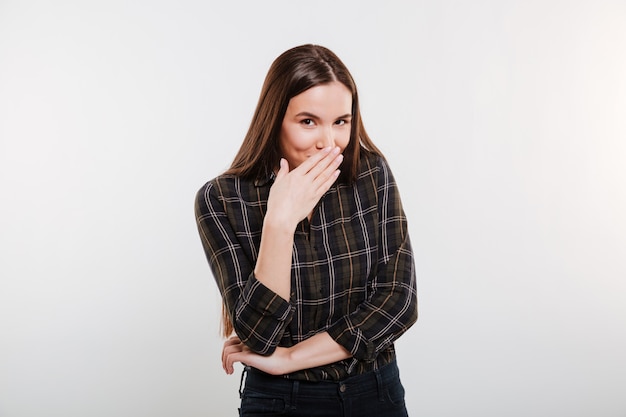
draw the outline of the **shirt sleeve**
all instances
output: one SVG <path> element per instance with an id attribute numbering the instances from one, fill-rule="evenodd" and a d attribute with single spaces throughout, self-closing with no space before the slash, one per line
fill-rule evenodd
<path id="1" fill-rule="evenodd" d="M 381 158 L 379 162 L 380 169 L 378 173 L 377 186 L 379 219 L 378 228 L 378 262 L 376 274 L 368 284 L 371 292 L 367 299 L 352 313 L 343 317 L 331 325 L 328 332 L 335 341 L 351 352 L 354 358 L 365 361 L 374 361 L 379 352 L 386 348 L 408 329 L 417 319 L 417 300 L 415 267 L 406 220 L 395 180 L 385 161 Z"/>
<path id="2" fill-rule="evenodd" d="M 257 280 L 253 272 L 254 266 L 243 250 L 236 233 L 227 216 L 221 196 L 214 182 L 209 182 L 197 192 L 195 206 L 195 212 L 198 229 L 206 256 L 221 294 L 235 331 L 242 341 L 253 351 L 262 354 L 271 354 L 275 349 L 293 315 L 292 305 Z"/>

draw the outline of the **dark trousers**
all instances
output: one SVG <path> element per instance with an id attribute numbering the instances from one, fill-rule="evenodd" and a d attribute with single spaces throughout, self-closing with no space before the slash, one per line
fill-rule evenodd
<path id="1" fill-rule="evenodd" d="M 404 399 L 404 389 L 400 381 L 398 368 L 395 361 L 377 370 L 336 382 L 325 381 L 315 382 L 291 380 L 269 375 L 252 368 L 245 368 L 245 387 L 242 391 L 240 417 L 275 416 L 308 417 L 408 417 Z"/>

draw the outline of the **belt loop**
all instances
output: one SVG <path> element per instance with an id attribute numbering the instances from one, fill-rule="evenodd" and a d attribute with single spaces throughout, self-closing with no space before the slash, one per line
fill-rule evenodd
<path id="1" fill-rule="evenodd" d="M 301 382 L 297 380 L 293 380 L 292 384 L 292 388 L 291 403 L 290 408 L 293 410 L 297 409 L 297 401 L 299 389 L 299 382 Z"/>
<path id="2" fill-rule="evenodd" d="M 244 381 L 244 377 L 248 372 L 249 374 L 249 367 L 247 366 L 245 366 L 242 372 L 240 382 L 239 391 L 240 399 L 242 398 L 243 394 L 243 389 L 242 391 Z"/>
<path id="3" fill-rule="evenodd" d="M 380 373 L 380 369 L 375 369 L 374 372 L 377 384 L 378 397 L 379 401 L 384 402 L 384 394 L 383 390 L 384 388 L 382 378 Z"/>

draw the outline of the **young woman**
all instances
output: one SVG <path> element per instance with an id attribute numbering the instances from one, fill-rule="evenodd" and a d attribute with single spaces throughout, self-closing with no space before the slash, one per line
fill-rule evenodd
<path id="1" fill-rule="evenodd" d="M 417 320 L 416 282 L 413 257 L 405 218 L 397 187 L 387 162 L 366 133 L 361 119 L 356 85 L 344 64 L 328 49 L 314 45 L 304 45 L 286 51 L 275 60 L 268 73 L 248 132 L 229 170 L 203 186 L 197 194 L 195 212 L 202 244 L 223 299 L 223 325 L 226 338 L 222 356 L 224 370 L 231 375 L 235 361 L 244 364 L 245 384 L 242 394 L 240 416 L 369 416 L 384 417 L 407 416 L 393 342 Z"/>

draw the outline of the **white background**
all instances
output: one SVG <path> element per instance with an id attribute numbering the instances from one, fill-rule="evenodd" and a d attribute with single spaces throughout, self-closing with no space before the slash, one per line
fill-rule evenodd
<path id="1" fill-rule="evenodd" d="M 226 376 L 220 368 L 219 298 L 195 228 L 193 205 L 196 189 L 228 167 L 247 129 L 265 73 L 273 59 L 288 47 L 311 42 L 329 46 L 347 63 L 359 85 L 366 128 L 388 157 L 401 188 L 417 260 L 420 320 L 398 343 L 400 366 L 411 416 L 550 417 L 626 417 L 626 15 L 625 1 L 488 0 L 470 1 L 166 1 L 0 1 L 0 417 L 156 417 L 235 416 L 239 375 Z"/>

